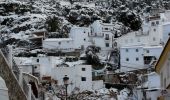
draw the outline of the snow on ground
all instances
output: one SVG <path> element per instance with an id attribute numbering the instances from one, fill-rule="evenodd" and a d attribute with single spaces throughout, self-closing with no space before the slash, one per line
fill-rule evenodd
<path id="1" fill-rule="evenodd" d="M 65 1 L 61 1 L 59 2 L 61 6 L 70 6 L 71 5 L 70 2 Z"/>
<path id="2" fill-rule="evenodd" d="M 127 100 L 128 98 L 128 94 L 131 92 L 129 90 L 125 88 L 126 89 L 121 90 L 119 95 L 118 96 L 118 100 Z"/>

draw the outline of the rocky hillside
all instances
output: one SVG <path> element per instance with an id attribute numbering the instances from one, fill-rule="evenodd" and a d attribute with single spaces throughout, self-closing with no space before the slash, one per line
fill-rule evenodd
<path id="1" fill-rule="evenodd" d="M 26 40 L 27 42 L 28 37 L 32 36 L 31 33 L 35 31 L 45 30 L 51 32 L 55 32 L 61 35 L 51 34 L 49 34 L 49 37 L 67 37 L 71 26 L 76 25 L 81 27 L 86 26 L 88 26 L 96 20 L 100 19 L 107 23 L 111 22 L 115 24 L 115 33 L 124 34 L 128 32 L 129 31 L 134 31 L 139 30 L 142 22 L 142 17 L 144 14 L 148 14 L 150 13 L 150 9 L 154 8 L 169 9 L 170 0 L 108 0 L 108 2 L 100 2 L 100 0 L 96 0 L 95 2 L 72 2 L 72 0 L 68 0 L 68 2 L 62 2 L 64 1 L 59 2 L 55 0 L 36 0 L 22 1 L 9 0 L 6 2 L 0 2 L 0 24 L 1 42 L 13 38 L 21 40 Z"/>

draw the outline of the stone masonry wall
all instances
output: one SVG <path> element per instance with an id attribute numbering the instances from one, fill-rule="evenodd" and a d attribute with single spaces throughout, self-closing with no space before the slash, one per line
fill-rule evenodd
<path id="1" fill-rule="evenodd" d="M 15 77 L 12 71 L 7 63 L 7 62 L 1 51 L 0 52 L 0 75 L 5 81 L 8 89 L 9 99 L 12 100 L 27 100 L 25 95 L 23 91 Z"/>

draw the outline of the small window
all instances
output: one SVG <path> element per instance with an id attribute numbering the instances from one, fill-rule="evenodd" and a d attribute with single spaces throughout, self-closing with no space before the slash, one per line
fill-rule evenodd
<path id="1" fill-rule="evenodd" d="M 151 25 L 154 26 L 155 26 L 155 22 L 152 22 Z"/>
<path id="2" fill-rule="evenodd" d="M 39 62 L 39 59 L 35 60 L 38 62 Z"/>
<path id="3" fill-rule="evenodd" d="M 86 81 L 86 77 L 81 77 L 81 81 Z"/>
<path id="4" fill-rule="evenodd" d="M 139 61 L 139 58 L 137 56 L 136 61 Z"/>
<path id="5" fill-rule="evenodd" d="M 129 58 L 126 58 L 126 61 L 129 61 Z"/>
<path id="6" fill-rule="evenodd" d="M 87 69 L 83 68 L 82 67 L 82 71 L 85 71 Z"/>
<path id="7" fill-rule="evenodd" d="M 85 30 L 84 33 L 86 33 Z"/>
<path id="8" fill-rule="evenodd" d="M 137 52 L 140 50 L 136 49 L 136 53 Z"/>
<path id="9" fill-rule="evenodd" d="M 153 29 L 154 33 L 156 30 L 157 29 Z"/>
<path id="10" fill-rule="evenodd" d="M 156 24 L 159 25 L 159 21 L 156 21 Z"/>
<path id="11" fill-rule="evenodd" d="M 157 38 L 153 37 L 153 41 L 156 41 L 156 39 Z"/>
<path id="12" fill-rule="evenodd" d="M 108 30 L 108 28 L 105 28 L 105 30 Z"/>
<path id="13" fill-rule="evenodd" d="M 109 47 L 109 43 L 104 44 L 107 46 L 105 47 Z"/>
<path id="14" fill-rule="evenodd" d="M 128 49 L 126 49 L 126 52 L 128 52 Z"/>
<path id="15" fill-rule="evenodd" d="M 146 49 L 146 53 L 149 53 L 151 51 L 147 50 Z"/>
<path id="16" fill-rule="evenodd" d="M 86 41 L 85 37 L 84 40 L 85 41 Z"/>
<path id="17" fill-rule="evenodd" d="M 61 45 L 61 42 L 58 42 L 59 45 Z"/>
<path id="18" fill-rule="evenodd" d="M 167 35 L 170 36 L 170 33 Z"/>
<path id="19" fill-rule="evenodd" d="M 109 40 L 109 34 L 105 34 L 105 40 Z"/>

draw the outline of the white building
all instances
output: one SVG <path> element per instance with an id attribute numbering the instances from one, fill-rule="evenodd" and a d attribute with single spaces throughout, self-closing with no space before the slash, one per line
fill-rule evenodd
<path id="1" fill-rule="evenodd" d="M 142 30 L 134 32 L 127 33 L 127 34 L 121 37 L 116 40 L 119 47 L 125 46 L 142 45 L 149 45 L 149 46 L 165 44 L 168 39 L 170 31 L 170 25 L 169 20 L 170 22 L 169 14 L 170 16 L 170 11 L 166 11 L 163 13 L 161 13 L 155 16 L 152 16 L 146 17 L 145 21 L 144 21 L 142 26 Z"/>
<path id="2" fill-rule="evenodd" d="M 143 77 L 141 86 L 138 86 L 136 91 L 134 92 L 137 92 L 136 96 L 137 100 L 143 100 L 144 96 L 143 97 L 143 92 L 147 93 L 146 94 L 146 96 L 145 96 L 147 100 L 157 100 L 157 99 L 160 95 L 160 86 L 161 88 L 160 81 L 160 77 L 157 73 L 153 72 L 152 73 L 144 75 L 145 76 L 141 76 Z"/>
<path id="3" fill-rule="evenodd" d="M 127 47 L 121 47 L 120 50 L 120 57 L 121 71 L 127 71 L 141 69 L 149 67 L 148 65 L 153 63 L 151 62 L 153 61 L 159 58 L 159 57 L 161 53 L 163 48 L 161 47 L 163 46 L 129 46 Z"/>
<path id="4" fill-rule="evenodd" d="M 169 16 L 166 16 L 170 14 L 169 11 L 165 11 L 164 13 L 161 13 L 157 15 L 153 16 L 146 17 L 145 21 L 143 22 L 142 29 L 138 31 L 134 32 L 131 32 L 117 39 L 116 41 L 118 45 L 118 48 L 120 48 L 120 57 L 121 71 L 132 70 L 138 69 L 141 68 L 146 68 L 143 66 L 147 65 L 152 64 L 148 62 L 151 62 L 152 58 L 154 58 L 158 59 L 163 47 L 167 41 L 169 36 L 170 30 L 170 22 L 166 22 L 169 21 Z M 132 69 L 128 69 L 125 67 L 132 67 Z"/>
<path id="5" fill-rule="evenodd" d="M 90 41 L 88 36 L 90 33 L 90 28 L 88 27 L 77 27 L 75 26 L 71 28 L 70 32 L 69 37 L 73 39 L 73 44 L 75 44 L 71 46 L 74 47 L 76 49 L 85 49 L 87 46 L 92 45 L 91 41 Z"/>
<path id="6" fill-rule="evenodd" d="M 111 50 L 113 46 L 114 35 L 113 32 L 113 24 L 111 23 L 104 23 L 100 20 L 96 20 L 90 27 L 81 27 L 73 26 L 70 31 L 69 36 L 69 38 L 65 38 L 47 39 L 43 40 L 43 48 L 46 49 L 53 49 L 60 50 L 65 52 L 69 52 L 73 51 L 77 49 L 85 50 L 88 46 L 93 45 L 100 47 L 101 47 L 102 50 Z"/>
<path id="7" fill-rule="evenodd" d="M 39 73 L 40 77 L 40 80 L 43 80 L 43 77 L 49 77 L 52 79 L 56 80 L 58 86 L 63 85 L 63 78 L 66 74 L 69 78 L 69 82 L 70 82 L 68 89 L 70 93 L 72 91 L 76 88 L 77 88 L 81 91 L 90 90 L 94 90 L 99 89 L 105 87 L 103 86 L 103 82 L 102 80 L 98 81 L 92 81 L 92 69 L 91 65 L 82 65 L 83 61 L 82 61 L 66 62 L 66 59 L 63 57 L 49 57 L 39 56 L 41 57 L 23 58 L 19 58 L 15 57 L 15 60 L 19 61 L 16 63 L 19 64 L 20 68 L 21 66 L 23 70 L 23 72 L 27 73 L 31 73 L 32 67 L 34 70 L 34 72 Z M 32 66 L 31 65 L 30 66 L 28 62 L 31 62 Z M 24 71 L 27 70 L 29 71 Z M 27 58 L 27 61 L 26 60 Z"/>
<path id="8" fill-rule="evenodd" d="M 113 46 L 114 35 L 113 31 L 114 25 L 111 23 L 104 23 L 100 20 L 98 20 L 94 22 L 91 26 L 91 34 L 89 34 L 90 41 L 91 40 L 92 40 L 94 44 L 94 45 L 98 46 L 102 48 L 112 48 Z"/>
<path id="9" fill-rule="evenodd" d="M 68 52 L 74 51 L 74 49 L 73 44 L 74 46 L 73 41 L 71 38 L 50 38 L 48 39 L 43 40 L 43 48 L 46 49 L 50 49 L 63 51 L 67 52 L 70 51 Z"/>
<path id="10" fill-rule="evenodd" d="M 57 80 L 58 84 L 58 85 L 62 85 L 64 84 L 63 82 L 63 78 L 66 74 L 69 78 L 69 84 L 68 89 L 70 92 L 73 91 L 74 88 L 78 88 L 81 90 L 79 91 L 92 90 L 92 70 L 91 65 L 76 65 L 72 67 L 69 67 L 64 65 L 60 65 L 60 66 L 53 68 L 51 74 L 52 72 L 52 78 L 56 80 Z"/>

